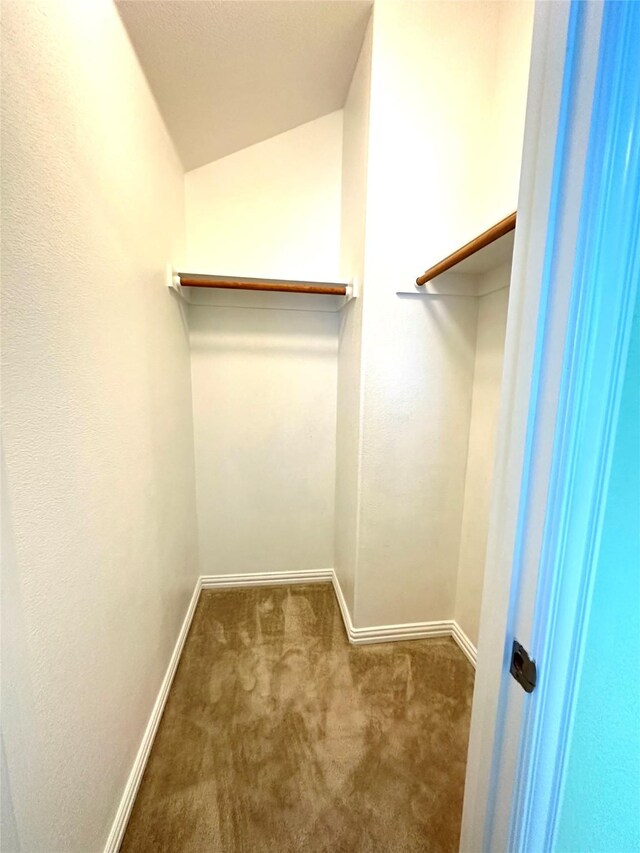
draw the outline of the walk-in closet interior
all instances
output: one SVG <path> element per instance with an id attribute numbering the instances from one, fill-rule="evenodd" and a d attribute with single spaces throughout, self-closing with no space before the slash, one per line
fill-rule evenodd
<path id="1" fill-rule="evenodd" d="M 221 603 L 240 593 L 256 597 L 227 605 L 246 628 L 246 643 L 280 610 L 301 644 L 308 612 L 336 612 L 322 642 L 339 630 L 345 648 L 322 647 L 355 667 L 390 666 L 383 682 L 410 699 L 430 642 L 449 686 L 440 704 L 424 699 L 423 731 L 443 708 L 455 710 L 458 742 L 436 721 L 439 749 L 456 755 L 455 785 L 441 769 L 442 797 L 422 791 L 411 800 L 414 818 L 432 802 L 458 809 L 438 849 L 455 849 L 481 603 L 498 421 L 533 19 L 530 2 L 341 2 L 189 2 L 13 3 L 2 21 L 7 87 L 3 113 L 4 197 L 14 212 L 3 228 L 4 272 L 11 286 L 4 336 L 6 555 L 16 567 L 5 585 L 19 615 L 17 661 L 34 675 L 7 718 L 6 749 L 17 832 L 26 850 L 143 849 L 141 838 L 168 815 L 194 817 L 168 798 L 144 815 L 135 809 L 148 756 L 171 736 L 159 721 L 168 698 L 167 721 L 193 696 L 199 709 L 208 700 L 185 681 L 188 672 L 213 685 L 215 665 L 177 663 L 230 635 Z M 354 835 L 346 846 L 325 827 L 341 824 L 335 814 L 317 830 L 327 849 L 373 850 Z M 331 687 L 336 721 L 352 699 L 359 689 L 338 679 Z M 197 850 L 202 839 L 186 832 L 152 849 Z M 194 717 L 180 743 L 192 739 L 202 773 L 207 750 Z M 345 745 L 326 759 L 333 769 L 351 754 Z M 407 835 L 405 850 L 423 849 L 420 835 Z M 174 770 L 148 765 L 164 785 Z M 339 800 L 345 791 L 332 775 L 327 789 Z M 311 596 L 308 608 L 295 599 L 297 583 Z M 43 482 L 55 489 L 45 508 L 40 497 Z M 320 797 L 311 775 L 299 788 Z M 375 814 L 378 804 L 372 794 L 362 813 Z M 19 573 L 25 565 L 38 567 L 28 581 Z M 316 672 L 318 697 L 329 688 Z M 403 755 L 420 750 L 406 738 Z M 37 641 L 58 636 L 56 647 Z"/>
<path id="2" fill-rule="evenodd" d="M 353 12 L 362 42 L 343 108 L 189 171 L 185 175 L 186 252 L 173 267 L 172 283 L 190 335 L 200 573 L 205 576 L 334 570 L 353 637 L 457 633 L 471 658 L 476 647 L 497 422 L 526 93 L 532 8 L 527 3 L 471 4 L 462 17 L 456 4 L 381 4 L 371 19 L 359 3 Z M 139 54 L 145 58 L 156 35 L 139 3 L 119 4 Z M 415 279 L 471 241 L 470 255 L 421 285 Z"/>

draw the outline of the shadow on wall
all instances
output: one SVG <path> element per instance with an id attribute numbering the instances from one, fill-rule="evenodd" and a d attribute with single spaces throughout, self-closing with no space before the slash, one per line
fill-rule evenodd
<path id="1" fill-rule="evenodd" d="M 35 701 L 28 655 L 29 646 L 23 598 L 20 588 L 8 475 L 4 447 L 1 445 L 2 561 L 1 587 L 2 591 L 1 636 L 2 660 L 0 694 L 2 698 L 1 716 L 2 720 L 1 786 L 2 850 L 8 853 L 20 850 L 12 787 L 24 788 L 34 767 L 33 758 L 39 751 L 38 729 L 35 724 Z"/>
<path id="2" fill-rule="evenodd" d="M 191 305 L 189 309 L 189 321 L 192 355 L 202 355 L 206 353 L 229 353 L 252 352 L 264 356 L 289 353 L 293 356 L 306 355 L 312 357 L 336 358 L 337 354 L 340 314 L 331 312 L 258 309 L 199 306 Z"/>

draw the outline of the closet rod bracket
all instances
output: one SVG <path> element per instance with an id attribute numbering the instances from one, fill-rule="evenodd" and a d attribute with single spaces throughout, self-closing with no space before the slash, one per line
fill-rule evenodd
<path id="1" fill-rule="evenodd" d="M 182 288 L 179 275 L 176 270 L 172 265 L 168 264 L 166 268 L 166 284 L 168 288 L 176 292 L 183 301 L 190 303 L 190 299 L 188 297 L 188 292 Z"/>

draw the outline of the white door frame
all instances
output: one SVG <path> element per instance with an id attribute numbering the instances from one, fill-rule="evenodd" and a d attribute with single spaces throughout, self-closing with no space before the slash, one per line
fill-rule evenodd
<path id="1" fill-rule="evenodd" d="M 594 153 L 589 146 L 603 12 L 603 3 L 537 3 L 507 336 L 493 503 L 491 513 L 461 839 L 461 851 L 524 849 L 540 851 L 549 849 L 560 782 L 555 753 L 565 737 L 570 710 L 565 706 L 554 731 L 546 731 L 552 716 L 544 716 L 545 700 L 558 703 L 557 688 L 569 671 L 570 653 L 557 653 L 583 615 L 589 589 L 588 566 L 580 562 L 574 572 L 572 591 L 581 590 L 563 616 L 563 631 L 555 630 L 562 602 L 553 596 L 559 570 L 557 549 L 569 541 L 558 535 L 557 521 L 567 509 L 578 482 L 569 471 L 571 450 L 579 434 L 567 414 L 588 401 L 575 396 L 576 380 L 583 388 L 591 380 L 579 359 L 587 322 L 603 322 L 600 346 L 607 365 L 594 373 L 613 394 L 600 406 L 603 425 L 611 431 L 611 412 L 615 410 L 615 388 L 625 350 L 623 333 L 612 349 L 611 332 L 615 324 L 630 322 L 629 300 L 623 281 L 609 315 L 596 312 L 576 326 L 576 289 L 585 285 L 585 269 L 580 280 L 573 278 L 598 231 L 585 243 L 583 202 L 589 214 L 587 158 Z M 508 674 L 511 645 L 514 635 L 543 662 L 540 686 L 528 697 Z M 602 501 L 607 471 L 599 470 L 599 480 L 581 482 L 597 487 L 592 499 Z M 607 460 L 607 429 L 598 433 L 597 459 Z M 553 657 L 553 678 L 543 665 Z M 584 527 L 582 545 L 594 532 Z M 602 110 L 592 122 L 606 123 Z M 610 90 L 600 100 L 609 105 Z M 586 282 L 597 293 L 597 281 Z"/>
<path id="2" fill-rule="evenodd" d="M 585 73 L 596 73 L 590 110 L 570 117 L 571 124 L 580 128 L 588 121 L 588 142 L 577 221 L 578 232 L 566 285 L 570 291 L 551 469 L 533 615 L 531 650 L 541 660 L 537 690 L 526 706 L 522 722 L 510 820 L 508 849 L 544 851 L 555 849 L 557 825 L 589 621 L 591 599 L 596 572 L 632 324 L 640 275 L 640 4 L 609 2 L 599 8 L 574 1 L 570 19 L 573 43 L 567 52 L 565 77 L 577 91 Z M 553 290 L 565 285 L 561 269 L 550 267 L 547 279 Z M 567 172 L 567 151 L 563 151 L 558 174 Z M 564 234 L 559 233 L 555 254 L 562 257 Z M 565 185 L 558 183 L 558 197 L 561 204 Z M 597 29 L 597 43 L 589 44 Z"/>

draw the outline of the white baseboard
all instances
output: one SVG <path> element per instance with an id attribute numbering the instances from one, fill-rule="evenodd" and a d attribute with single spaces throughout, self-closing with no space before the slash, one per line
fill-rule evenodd
<path id="1" fill-rule="evenodd" d="M 451 636 L 475 669 L 477 653 L 476 649 L 455 620 L 448 620 L 378 626 L 363 628 L 355 628 L 338 579 L 333 570 L 332 582 L 349 641 L 354 644 L 363 644 Z"/>
<path id="2" fill-rule="evenodd" d="M 201 589 L 216 588 L 249 587 L 267 585 L 283 585 L 304 583 L 331 582 L 334 575 L 332 567 L 327 569 L 292 571 L 284 572 L 267 572 L 244 574 L 204 575 L 200 577 Z"/>
<path id="3" fill-rule="evenodd" d="M 150 753 L 198 601 L 202 589 L 217 589 L 239 587 L 265 586 L 325 582 L 331 582 L 335 593 L 349 642 L 356 645 L 438 637 L 451 636 L 475 669 L 476 663 L 476 649 L 455 620 L 449 620 L 355 628 L 334 569 L 320 569 L 286 572 L 274 572 L 200 576 L 197 581 L 161 686 L 131 771 L 104 849 L 104 853 L 118 853 Z"/>
<path id="4" fill-rule="evenodd" d="M 349 638 L 353 644 L 378 643 L 396 641 L 432 638 L 452 636 L 452 628 L 449 621 L 431 621 L 430 622 L 408 623 L 377 626 L 366 628 L 353 628 Z"/>
<path id="5" fill-rule="evenodd" d="M 120 847 L 151 750 L 183 648 L 199 598 L 201 586 L 198 578 L 163 680 L 140 745 L 104 849 L 104 853 L 117 853 Z"/>
<path id="6" fill-rule="evenodd" d="M 349 641 L 353 644 L 365 644 L 435 637 L 452 636 L 452 623 L 448 621 L 438 621 L 377 626 L 362 628 L 354 627 L 338 578 L 334 570 L 332 580 L 334 589 Z"/>
<path id="7" fill-rule="evenodd" d="M 331 578 L 334 591 L 342 618 L 346 634 L 349 642 L 353 642 L 352 638 L 353 630 L 353 626 L 349 610 L 336 574 L 333 569 Z"/>
<path id="8" fill-rule="evenodd" d="M 451 636 L 465 655 L 474 668 L 476 668 L 477 658 L 477 650 L 469 638 L 456 621 L 452 621 L 452 629 Z"/>

